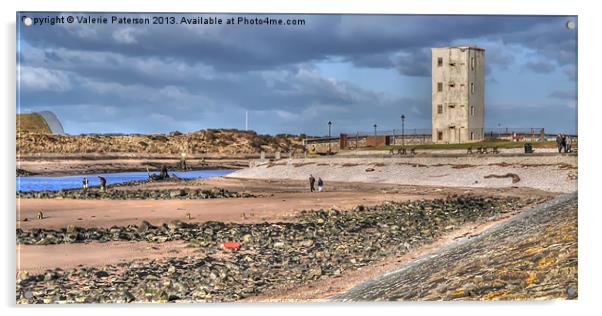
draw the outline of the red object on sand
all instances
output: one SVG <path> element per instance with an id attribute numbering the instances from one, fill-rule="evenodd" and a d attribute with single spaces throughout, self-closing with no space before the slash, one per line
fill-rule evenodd
<path id="1" fill-rule="evenodd" d="M 236 249 L 240 248 L 241 244 L 240 242 L 224 242 L 223 244 L 224 248 L 232 249 Z"/>

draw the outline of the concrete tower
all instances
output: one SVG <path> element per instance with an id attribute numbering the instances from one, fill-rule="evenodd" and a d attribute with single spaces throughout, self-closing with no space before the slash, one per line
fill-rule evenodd
<path id="1" fill-rule="evenodd" d="M 484 135 L 484 49 L 470 46 L 454 47 L 432 48 L 432 139 L 434 143 L 462 143 L 482 140 Z"/>

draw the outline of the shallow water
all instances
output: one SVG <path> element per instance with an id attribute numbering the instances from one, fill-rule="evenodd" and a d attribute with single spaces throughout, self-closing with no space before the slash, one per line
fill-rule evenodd
<path id="1" fill-rule="evenodd" d="M 89 178 L 89 186 L 99 185 L 99 180 L 98 176 L 103 176 L 107 181 L 108 185 L 136 180 L 144 180 L 148 179 L 148 174 L 145 170 L 141 172 L 130 172 L 112 173 L 92 174 L 68 176 L 56 177 L 43 177 L 39 176 L 21 177 L 16 177 L 16 187 L 17 191 L 33 191 L 54 190 L 82 188 L 82 181 L 84 177 Z M 216 176 L 222 176 L 230 173 L 234 170 L 224 169 L 217 170 L 205 170 L 179 171 L 169 172 L 170 175 L 175 175 L 180 178 L 192 179 L 193 178 L 204 178 Z"/>

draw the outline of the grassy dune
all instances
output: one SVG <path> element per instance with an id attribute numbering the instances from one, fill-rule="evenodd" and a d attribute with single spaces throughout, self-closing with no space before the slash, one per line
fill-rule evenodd
<path id="1" fill-rule="evenodd" d="M 51 131 L 44 119 L 39 114 L 35 113 L 29 114 L 17 114 L 16 122 L 17 132 L 18 134 L 25 133 L 30 133 L 51 134 Z"/>
<path id="2" fill-rule="evenodd" d="M 241 131 L 233 129 L 210 129 L 189 133 L 173 132 L 169 134 L 162 134 L 142 135 L 138 134 L 128 135 L 51 135 L 40 133 L 17 133 L 17 153 L 21 154 L 38 153 L 76 153 L 134 153 L 167 154 L 178 155 L 183 152 L 190 154 L 216 153 L 221 154 L 247 154 L 258 153 L 262 151 L 271 152 L 279 151 L 284 152 L 302 149 L 302 137 L 293 135 L 260 135 L 252 131 Z"/>

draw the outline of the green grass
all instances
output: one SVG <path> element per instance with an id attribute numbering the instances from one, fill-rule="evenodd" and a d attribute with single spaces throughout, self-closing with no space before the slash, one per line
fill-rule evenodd
<path id="1" fill-rule="evenodd" d="M 522 141 L 524 142 L 513 142 L 505 140 L 488 140 L 474 143 L 448 144 L 428 144 L 408 145 L 404 146 L 407 148 L 424 149 L 438 149 L 442 150 L 449 149 L 449 150 L 456 149 L 466 149 L 470 147 L 474 150 L 479 147 L 485 147 L 489 148 L 498 147 L 499 149 L 508 148 L 523 148 L 524 144 L 531 143 L 534 148 L 555 148 L 556 144 L 555 141 L 534 142 Z M 393 148 L 396 149 L 401 148 L 400 144 L 395 146 L 389 145 L 390 146 L 367 147 L 361 149 L 366 150 L 385 150 L 387 151 Z"/>

